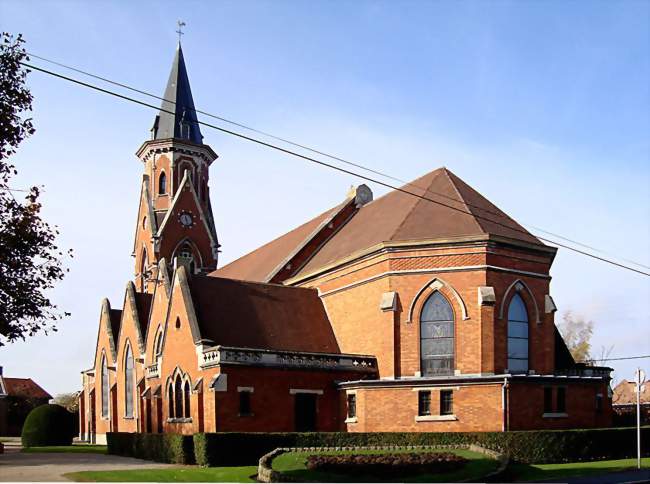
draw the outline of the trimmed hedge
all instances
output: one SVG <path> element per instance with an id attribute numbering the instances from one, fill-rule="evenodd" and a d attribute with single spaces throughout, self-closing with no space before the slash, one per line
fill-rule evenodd
<path id="1" fill-rule="evenodd" d="M 513 460 L 524 463 L 555 463 L 607 459 L 628 458 L 636 455 L 636 444 L 635 429 L 591 429 L 585 430 L 531 431 L 456 433 L 451 432 L 429 433 L 218 433 L 194 434 L 195 463 L 204 466 L 233 466 L 256 465 L 261 456 L 279 447 L 333 447 L 356 446 L 388 446 L 392 445 L 407 446 L 475 444 L 509 456 Z M 642 428 L 642 440 L 650 439 L 650 428 Z"/>
<path id="2" fill-rule="evenodd" d="M 71 445 L 75 432 L 75 428 L 74 415 L 61 406 L 54 404 L 45 404 L 35 408 L 28 414 L 23 426 L 21 438 L 23 447 L 46 446 L 55 445 Z"/>
<path id="3" fill-rule="evenodd" d="M 107 452 L 111 454 L 132 457 L 166 463 L 185 464 L 191 464 L 195 462 L 192 435 L 185 435 L 169 433 L 162 434 L 114 432 L 107 434 Z"/>

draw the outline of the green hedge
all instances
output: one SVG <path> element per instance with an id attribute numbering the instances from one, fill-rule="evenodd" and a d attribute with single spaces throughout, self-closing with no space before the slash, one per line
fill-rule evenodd
<path id="1" fill-rule="evenodd" d="M 75 432 L 75 428 L 74 415 L 67 411 L 64 407 L 54 404 L 45 404 L 35 408 L 28 414 L 23 426 L 21 438 L 23 448 L 24 447 L 60 445 L 71 445 Z"/>
<path id="2" fill-rule="evenodd" d="M 590 430 L 534 431 L 455 433 L 450 432 L 432 433 L 222 433 L 194 434 L 194 447 L 196 463 L 203 466 L 231 466 L 256 465 L 261 456 L 278 447 L 331 447 L 352 446 L 476 444 L 508 455 L 515 461 L 526 463 L 555 463 L 633 457 L 636 453 L 635 429 L 596 429 Z M 642 440 L 647 442 L 650 437 L 650 428 L 643 428 Z"/>
<path id="3" fill-rule="evenodd" d="M 107 434 L 107 446 L 109 454 L 133 457 L 160 462 L 180 464 L 191 464 L 195 463 L 194 456 L 193 440 L 191 435 L 183 435 L 170 433 L 162 434 L 130 433 L 118 432 Z"/>

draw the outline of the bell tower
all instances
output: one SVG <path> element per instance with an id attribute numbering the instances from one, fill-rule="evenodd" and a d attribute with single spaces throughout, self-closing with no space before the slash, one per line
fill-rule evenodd
<path id="1" fill-rule="evenodd" d="M 151 130 L 151 139 L 143 143 L 136 154 L 143 163 L 144 171 L 142 178 L 140 200 L 133 252 L 135 259 L 135 283 L 138 291 L 152 292 L 158 263 L 163 257 L 172 269 L 175 264 L 185 264 L 192 274 L 206 272 L 216 269 L 219 246 L 209 196 L 209 167 L 218 156 L 203 140 L 195 108 L 182 49 L 179 41 L 159 112 L 156 116 Z"/>

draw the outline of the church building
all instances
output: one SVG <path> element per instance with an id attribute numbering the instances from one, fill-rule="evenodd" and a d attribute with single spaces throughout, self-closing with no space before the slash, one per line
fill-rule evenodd
<path id="1" fill-rule="evenodd" d="M 80 431 L 82 439 L 102 443 L 108 432 L 167 432 L 184 433 L 234 431 L 495 431 L 601 427 L 611 424 L 610 368 L 575 363 L 555 325 L 549 273 L 557 248 L 547 246 L 445 167 L 437 169 L 377 199 L 365 184 L 352 188 L 338 205 L 228 265 L 219 265 L 219 244 L 211 206 L 209 174 L 218 154 L 205 143 L 195 109 L 183 53 L 179 43 L 161 106 L 148 139 L 137 151 L 143 170 L 133 244 L 134 276 L 127 283 L 121 305 L 102 300 L 95 353 L 90 369 L 83 371 L 80 398 Z"/>

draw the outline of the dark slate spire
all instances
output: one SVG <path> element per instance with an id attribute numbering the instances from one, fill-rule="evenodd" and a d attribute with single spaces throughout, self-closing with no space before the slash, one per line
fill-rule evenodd
<path id="1" fill-rule="evenodd" d="M 203 137 L 200 131 L 182 50 L 180 43 L 179 44 L 174 59 L 164 96 L 165 101 L 161 102 L 161 110 L 155 120 L 152 129 L 153 139 L 179 138 L 188 140 L 201 145 Z"/>

